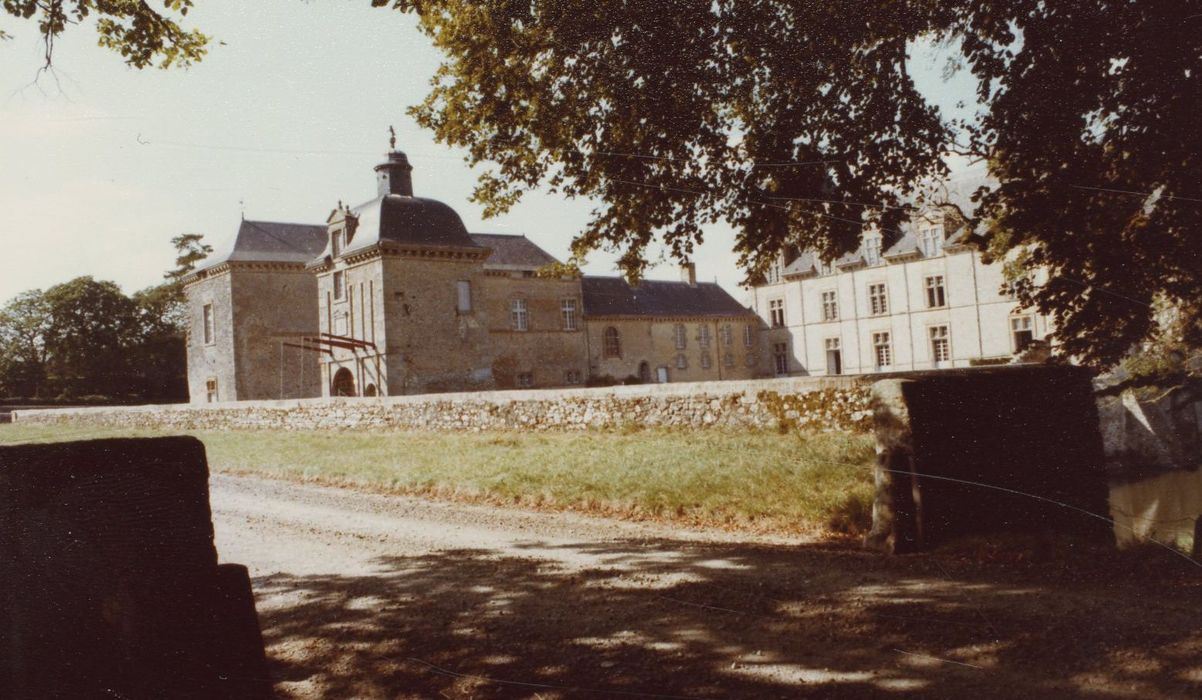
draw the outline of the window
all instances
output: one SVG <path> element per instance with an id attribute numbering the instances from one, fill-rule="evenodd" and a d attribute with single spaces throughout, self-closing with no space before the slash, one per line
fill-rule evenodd
<path id="1" fill-rule="evenodd" d="M 342 230 L 334 230 L 331 234 L 332 244 L 331 242 L 332 256 L 339 256 L 343 248 L 342 241 Z"/>
<path id="2" fill-rule="evenodd" d="M 527 303 L 525 299 L 513 299 L 511 302 L 511 329 L 518 331 L 528 331 L 528 318 Z"/>
<path id="3" fill-rule="evenodd" d="M 889 332 L 879 332 L 872 334 L 874 353 L 875 366 L 878 371 L 892 366 L 892 356 Z"/>
<path id="4" fill-rule="evenodd" d="M 532 387 L 534 383 L 533 374 L 529 372 L 525 372 L 516 374 L 516 383 L 519 388 L 528 388 Z"/>
<path id="5" fill-rule="evenodd" d="M 701 369 L 710 369 L 712 365 L 712 360 L 709 352 L 703 352 L 701 355 Z"/>
<path id="6" fill-rule="evenodd" d="M 577 303 L 575 299 L 564 299 L 561 303 L 561 312 L 563 323 L 563 330 L 568 331 L 573 331 L 577 330 Z"/>
<path id="7" fill-rule="evenodd" d="M 834 375 L 842 374 L 841 352 L 841 343 L 839 338 L 829 338 L 824 341 L 824 346 L 826 351 L 827 369 L 827 374 Z"/>
<path id="8" fill-rule="evenodd" d="M 687 344 L 687 334 L 686 327 L 682 324 L 676 324 L 674 327 L 674 340 L 676 349 L 681 350 L 686 348 Z"/>
<path id="9" fill-rule="evenodd" d="M 709 347 L 711 339 L 710 327 L 706 324 L 702 324 L 698 326 L 698 339 L 700 347 L 707 348 Z"/>
<path id="10" fill-rule="evenodd" d="M 743 340 L 745 347 L 752 347 L 755 343 L 755 329 L 750 325 L 746 325 L 743 330 Z"/>
<path id="11" fill-rule="evenodd" d="M 919 247 L 925 257 L 931 257 L 936 256 L 942 253 L 943 237 L 943 230 L 941 225 L 934 225 L 921 229 L 919 233 Z"/>
<path id="12" fill-rule="evenodd" d="M 770 266 L 766 274 L 766 284 L 776 284 L 781 282 L 783 275 L 783 262 L 781 258 L 777 257 Z"/>
<path id="13" fill-rule="evenodd" d="M 206 304 L 203 308 L 203 332 L 204 344 L 208 345 L 215 343 L 215 323 L 212 304 Z"/>
<path id="14" fill-rule="evenodd" d="M 732 326 L 729 324 L 724 324 L 720 329 L 720 337 L 723 346 L 730 347 L 733 343 L 733 335 Z"/>
<path id="15" fill-rule="evenodd" d="M 733 368 L 735 365 L 735 357 L 733 353 L 728 351 L 724 354 L 723 359 L 723 365 L 728 368 Z"/>
<path id="16" fill-rule="evenodd" d="M 349 314 L 344 311 L 335 314 L 335 324 L 332 333 L 339 336 L 348 336 Z"/>
<path id="17" fill-rule="evenodd" d="M 620 335 L 617 329 L 611 326 L 606 328 L 603 333 L 603 353 L 605 358 L 619 358 L 621 355 Z"/>
<path id="18" fill-rule="evenodd" d="M 777 375 L 783 375 L 787 374 L 789 370 L 788 353 L 788 343 L 777 343 L 773 345 L 774 368 Z"/>
<path id="19" fill-rule="evenodd" d="M 772 328 L 779 328 L 785 326 L 785 315 L 783 299 L 769 300 L 770 319 Z"/>
<path id="20" fill-rule="evenodd" d="M 340 271 L 335 271 L 333 274 L 333 298 L 336 300 L 340 300 L 344 298 L 345 292 L 345 283 L 344 272 Z"/>
<path id="21" fill-rule="evenodd" d="M 869 290 L 870 312 L 873 315 L 883 315 L 888 313 L 887 292 L 885 283 L 869 284 Z"/>
<path id="22" fill-rule="evenodd" d="M 830 275 L 834 273 L 834 268 L 832 262 L 821 262 L 819 266 L 819 271 L 821 275 Z"/>
<path id="23" fill-rule="evenodd" d="M 870 235 L 865 237 L 863 245 L 863 253 L 866 264 L 870 266 L 875 266 L 881 263 L 881 245 L 882 241 L 880 235 Z"/>
<path id="24" fill-rule="evenodd" d="M 211 378 L 206 381 L 206 399 L 208 403 L 214 403 L 218 401 L 218 384 L 216 378 Z"/>
<path id="25" fill-rule="evenodd" d="M 932 360 L 936 365 L 950 360 L 950 347 L 948 326 L 944 325 L 933 326 L 928 329 L 931 346 L 931 354 Z"/>
<path id="26" fill-rule="evenodd" d="M 1010 321 L 1015 355 L 1021 353 L 1034 341 L 1033 322 L 1033 318 L 1029 315 L 1025 316 L 1012 317 Z"/>
<path id="27" fill-rule="evenodd" d="M 686 369 L 688 364 L 687 362 L 687 358 L 683 353 L 676 355 L 676 369 Z"/>
<path id="28" fill-rule="evenodd" d="M 838 315 L 837 292 L 833 290 L 822 292 L 821 296 L 822 302 L 822 313 L 824 321 L 833 321 L 838 319 Z"/>
<path id="29" fill-rule="evenodd" d="M 933 308 L 942 307 L 946 305 L 946 298 L 943 275 L 926 277 L 925 282 L 927 301 L 927 308 Z"/>
<path id="30" fill-rule="evenodd" d="M 467 313 L 472 310 L 471 291 L 470 281 L 463 280 L 456 283 L 457 297 L 457 309 L 459 313 Z"/>
<path id="31" fill-rule="evenodd" d="M 749 368 L 753 368 L 758 364 L 758 360 L 757 356 L 753 353 L 749 353 L 745 359 L 745 365 Z"/>
<path id="32" fill-rule="evenodd" d="M 579 370 L 567 370 L 565 373 L 565 383 L 569 385 L 577 385 L 582 383 L 583 373 Z"/>

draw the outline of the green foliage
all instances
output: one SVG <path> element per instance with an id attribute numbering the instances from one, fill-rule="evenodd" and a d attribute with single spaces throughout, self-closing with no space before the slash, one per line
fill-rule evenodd
<path id="1" fill-rule="evenodd" d="M 193 0 L 164 0 L 161 4 L 165 10 L 156 10 L 147 2 L 140 0 L 4 0 L 0 5 L 0 11 L 17 18 L 34 21 L 43 38 L 45 67 L 51 67 L 55 41 L 69 27 L 93 20 L 99 45 L 120 54 L 128 65 L 138 69 L 153 66 L 167 68 L 174 66 L 187 67 L 205 56 L 210 38 L 197 30 L 185 30 L 176 19 L 185 17 L 193 6 Z M 0 39 L 7 36 L 1 31 Z"/>
<path id="2" fill-rule="evenodd" d="M 855 248 L 862 223 L 875 222 L 895 236 L 908 199 L 923 178 L 946 174 L 943 156 L 948 150 L 986 159 L 996 184 L 978 194 L 977 219 L 988 223 L 995 254 L 1027 249 L 1030 263 L 1050 272 L 1049 283 L 1020 292 L 1020 300 L 1054 316 L 1061 349 L 1096 365 L 1113 363 L 1152 331 L 1151 299 L 1162 294 L 1175 301 L 1202 298 L 1202 269 L 1196 247 L 1202 168 L 1202 135 L 1195 123 L 1202 82 L 1202 41 L 1191 0 L 1122 3 L 1105 0 L 1066 2 L 927 0 L 808 3 L 773 0 L 675 0 L 611 3 L 576 0 L 373 0 L 372 5 L 417 13 L 421 27 L 445 55 L 428 96 L 411 114 L 442 142 L 467 148 L 473 165 L 487 166 L 474 196 L 490 215 L 508 210 L 526 191 L 539 187 L 599 202 L 593 217 L 572 245 L 578 256 L 599 247 L 619 249 L 626 274 L 637 279 L 647 264 L 646 249 L 658 236 L 679 259 L 687 259 L 707 223 L 723 219 L 736 227 L 739 262 L 754 277 L 785 247 L 815 248 L 829 257 Z M 953 65 L 975 77 L 982 109 L 968 122 L 948 121 L 914 89 L 907 53 L 915 40 L 933 39 L 959 55 Z"/>
<path id="3" fill-rule="evenodd" d="M 538 268 L 535 272 L 535 277 L 556 279 L 561 278 L 579 278 L 582 274 L 579 264 L 574 260 L 570 260 L 566 263 L 560 262 L 549 263 Z"/>
<path id="4" fill-rule="evenodd" d="M 165 274 L 166 282 L 126 296 L 114 283 L 81 277 L 43 291 L 33 290 L 23 293 L 0 308 L 0 395 L 43 398 L 59 396 L 69 400 L 93 394 L 121 401 L 130 397 L 154 401 L 174 401 L 186 399 L 186 301 L 182 290 L 183 280 L 210 250 L 198 234 L 184 234 L 171 240 L 178 253 L 175 268 Z"/>

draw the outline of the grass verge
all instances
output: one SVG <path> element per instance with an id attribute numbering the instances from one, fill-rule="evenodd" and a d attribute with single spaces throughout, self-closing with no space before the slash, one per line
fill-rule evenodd
<path id="1" fill-rule="evenodd" d="M 758 532 L 856 534 L 870 525 L 874 452 L 872 436 L 833 433 L 813 434 L 713 430 L 709 431 L 651 430 L 568 433 L 489 432 L 465 434 L 418 432 L 280 432 L 254 431 L 190 432 L 205 443 L 213 472 L 240 473 L 450 499 L 557 510 L 568 510 L 634 519 L 667 520 L 695 526 L 754 530 Z M 167 434 L 160 431 L 62 427 L 14 424 L 0 427 L 0 444 Z"/>

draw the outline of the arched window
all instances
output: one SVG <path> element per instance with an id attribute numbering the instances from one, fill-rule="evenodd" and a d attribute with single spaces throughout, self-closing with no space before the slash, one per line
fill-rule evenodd
<path id="1" fill-rule="evenodd" d="M 723 365 L 728 368 L 733 368 L 735 365 L 735 355 L 731 352 L 726 352 L 723 357 Z"/>
<path id="2" fill-rule="evenodd" d="M 711 357 L 709 352 L 703 352 L 700 359 L 701 361 L 701 369 L 708 369 L 711 367 L 712 363 Z"/>
<path id="3" fill-rule="evenodd" d="M 335 374 L 331 383 L 331 396 L 354 396 L 356 395 L 354 378 L 352 372 L 346 368 L 341 368 Z"/>
<path id="4" fill-rule="evenodd" d="M 375 384 L 368 384 L 364 391 L 364 396 L 369 397 L 374 397 L 378 395 L 378 390 Z"/>
<path id="5" fill-rule="evenodd" d="M 616 328 L 611 326 L 605 329 L 603 335 L 603 353 L 605 358 L 616 358 L 621 357 L 621 344 L 619 332 Z"/>
<path id="6" fill-rule="evenodd" d="M 676 356 L 676 369 L 686 369 L 688 364 L 686 356 L 683 353 Z"/>

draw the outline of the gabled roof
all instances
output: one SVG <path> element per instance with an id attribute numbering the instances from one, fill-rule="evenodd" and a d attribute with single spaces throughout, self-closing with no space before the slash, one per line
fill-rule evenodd
<path id="1" fill-rule="evenodd" d="M 583 306 L 585 316 L 638 316 L 647 317 L 708 316 L 723 317 L 753 314 L 715 283 L 699 283 L 695 286 L 682 282 L 645 280 L 636 288 L 629 285 L 623 278 L 584 276 L 582 280 Z"/>
<path id="2" fill-rule="evenodd" d="M 305 263 L 320 253 L 325 246 L 327 235 L 325 225 L 315 225 L 243 220 L 236 235 L 228 245 L 210 255 L 198 267 L 198 271 L 228 262 L 268 262 Z"/>
<path id="3" fill-rule="evenodd" d="M 486 269 L 534 270 L 545 265 L 559 262 L 558 260 L 523 235 L 483 233 L 470 233 L 470 237 L 478 245 L 492 249 L 492 253 L 485 261 L 484 265 Z"/>
<path id="4" fill-rule="evenodd" d="M 818 268 L 818 258 L 813 252 L 809 251 L 803 252 L 786 267 L 783 271 L 783 276 L 805 275 L 817 272 Z"/>

